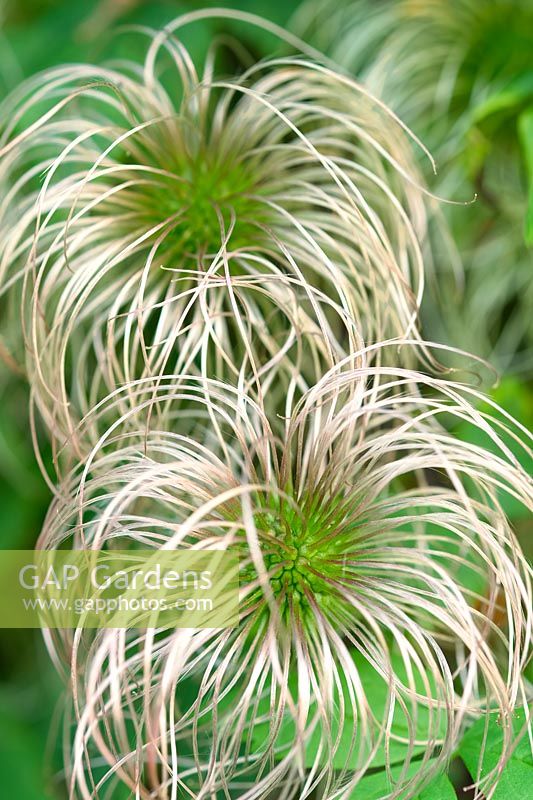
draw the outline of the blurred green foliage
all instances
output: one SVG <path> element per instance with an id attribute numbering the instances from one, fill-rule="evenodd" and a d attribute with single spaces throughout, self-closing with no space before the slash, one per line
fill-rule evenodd
<path id="1" fill-rule="evenodd" d="M 120 31 L 121 26 L 138 25 L 159 28 L 181 14 L 206 8 L 220 8 L 235 9 L 262 16 L 284 27 L 298 4 L 297 0 L 242 0 L 211 2 L 196 2 L 192 0 L 86 0 L 76 3 L 61 0 L 13 0 L 5 4 L 4 17 L 4 36 L 16 57 L 22 75 L 28 76 L 46 68 L 63 63 L 83 61 L 93 63 L 121 54 Z M 247 25 L 227 20 L 210 20 L 203 23 L 197 23 L 182 32 L 183 41 L 194 55 L 206 47 L 214 33 L 238 33 L 254 58 L 262 57 L 276 47 L 276 39 L 269 34 Z"/>
<path id="2" fill-rule="evenodd" d="M 531 104 L 520 116 L 518 122 L 519 134 L 526 162 L 528 185 L 528 204 L 526 220 L 526 240 L 529 245 L 533 247 L 533 99 Z"/>

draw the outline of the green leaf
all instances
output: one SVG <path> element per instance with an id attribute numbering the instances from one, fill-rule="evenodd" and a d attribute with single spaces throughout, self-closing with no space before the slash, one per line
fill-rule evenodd
<path id="1" fill-rule="evenodd" d="M 360 781 L 352 795 L 352 800 L 380 800 L 387 797 L 394 788 L 385 770 L 366 777 Z M 456 800 L 456 794 L 452 784 L 446 774 L 442 772 L 432 779 L 428 785 L 420 792 L 414 800 Z M 420 765 L 415 763 L 410 766 L 406 772 L 407 778 L 413 778 L 420 769 Z M 399 781 L 401 774 L 401 765 L 391 767 L 393 782 Z M 401 800 L 409 794 L 406 793 L 397 799 Z M 432 761 L 423 768 L 430 768 Z"/>
<path id="2" fill-rule="evenodd" d="M 502 772 L 495 791 L 491 800 L 529 800 L 533 790 L 533 760 L 528 735 L 522 738 Z M 473 778 L 478 776 L 482 748 L 485 736 L 485 719 L 480 719 L 468 730 L 460 744 L 458 751 Z M 496 716 L 492 716 L 488 723 L 480 775 L 482 777 L 486 775 L 496 767 L 501 756 L 501 750 L 504 734 L 503 727 Z M 513 732 L 516 736 L 522 731 L 525 721 L 525 715 L 523 711 L 518 711 L 512 721 Z"/>
<path id="3" fill-rule="evenodd" d="M 533 108 L 530 108 L 519 117 L 518 124 L 518 128 L 519 136 L 525 159 L 528 184 L 528 205 L 526 214 L 525 233 L 526 242 L 529 246 L 533 246 Z"/>
<path id="4" fill-rule="evenodd" d="M 379 800 L 388 796 L 394 788 L 394 784 L 390 781 L 386 771 L 383 770 L 375 774 L 364 777 L 358 784 L 351 796 L 351 800 Z M 394 782 L 399 781 L 401 774 L 401 766 L 396 766 L 391 769 L 392 777 Z M 409 778 L 414 776 L 418 769 L 418 765 L 411 765 L 407 772 Z M 403 800 L 402 796 L 397 800 Z"/>
<path id="5" fill-rule="evenodd" d="M 444 772 L 435 777 L 426 788 L 422 790 L 419 796 L 419 800 L 456 800 L 456 794 L 452 784 L 448 777 Z"/>

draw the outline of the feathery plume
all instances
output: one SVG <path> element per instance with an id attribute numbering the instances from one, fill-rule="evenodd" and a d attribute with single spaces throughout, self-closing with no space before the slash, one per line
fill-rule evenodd
<path id="1" fill-rule="evenodd" d="M 386 797 L 412 798 L 447 763 L 466 724 L 479 715 L 500 715 L 503 737 L 498 769 L 473 777 L 487 799 L 515 743 L 509 719 L 526 698 L 522 673 L 531 650 L 532 575 L 499 503 L 504 492 L 532 508 L 532 484 L 508 446 L 526 435 L 519 425 L 474 410 L 475 390 L 410 370 L 377 365 L 369 350 L 360 354 L 367 365 L 347 373 L 330 372 L 296 404 L 289 419 L 268 423 L 254 403 L 242 404 L 236 390 L 213 382 L 209 392 L 212 413 L 228 446 L 218 454 L 188 436 L 157 429 L 132 437 L 112 428 L 85 464 L 65 481 L 44 525 L 39 547 L 205 549 L 213 546 L 238 553 L 240 561 L 240 622 L 236 629 L 74 632 L 50 642 L 56 657 L 70 665 L 78 716 L 70 769 L 73 789 L 89 800 L 116 778 L 126 782 L 137 797 L 225 797 L 350 798 L 372 768 L 383 768 Z M 454 419 L 468 422 L 485 437 L 490 449 L 456 440 L 446 429 Z M 205 398 L 187 406 L 191 417 L 205 414 Z M 172 392 L 170 378 L 159 400 L 166 405 Z M 96 753 L 105 759 L 107 770 L 94 768 Z M 157 406 L 157 398 L 147 390 L 146 399 Z"/>
<path id="2" fill-rule="evenodd" d="M 408 134 L 396 117 L 357 84 L 326 67 L 295 56 L 252 67 L 235 81 L 215 78 L 216 52 L 209 53 L 200 77 L 186 50 L 172 32 L 180 20 L 151 39 L 144 65 L 123 62 L 115 68 L 64 66 L 31 79 L 4 103 L 1 140 L 3 180 L 14 184 L 0 211 L 0 223 L 6 238 L 0 270 L 0 282 L 24 281 L 23 315 L 34 398 L 53 436 L 69 439 L 78 458 L 84 449 L 72 434 L 78 422 L 100 399 L 127 382 L 169 374 L 190 373 L 217 376 L 257 398 L 270 391 L 282 399 L 296 383 L 303 391 L 364 341 L 416 335 L 416 318 L 423 288 L 421 245 L 426 226 L 424 191 L 419 185 Z M 272 412 L 282 410 L 273 397 Z"/>

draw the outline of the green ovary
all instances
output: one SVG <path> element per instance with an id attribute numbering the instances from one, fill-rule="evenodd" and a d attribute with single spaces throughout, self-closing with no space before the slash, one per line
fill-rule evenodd
<path id="1" fill-rule="evenodd" d="M 265 210 L 263 204 L 255 198 L 262 192 L 247 167 L 240 162 L 219 163 L 206 155 L 193 159 L 183 158 L 169 170 L 177 178 L 163 177 L 159 179 L 157 186 L 151 186 L 141 199 L 143 215 L 148 216 L 151 224 L 156 224 L 168 218 L 170 227 L 164 247 L 176 256 L 192 256 L 216 253 L 220 248 L 222 240 L 226 237 L 234 216 L 235 224 L 230 240 L 232 248 L 248 245 L 256 239 L 260 233 L 257 223 L 265 220 Z M 221 216 L 223 221 L 224 234 L 221 232 Z"/>
<path id="2" fill-rule="evenodd" d="M 265 547 L 264 555 L 265 565 L 270 575 L 270 585 L 282 613 L 286 614 L 297 606 L 304 616 L 309 612 L 314 613 L 316 604 L 323 612 L 339 610 L 344 604 L 341 587 L 346 579 L 345 560 L 347 549 L 351 551 L 352 537 L 331 536 L 331 525 L 318 514 L 304 520 L 294 512 L 285 510 L 283 522 L 278 515 L 269 515 L 263 522 L 268 522 L 268 543 Z"/>
<path id="3" fill-rule="evenodd" d="M 285 592 L 291 596 L 294 602 L 298 602 L 306 596 L 306 590 L 314 592 L 317 583 L 316 576 L 312 571 L 308 560 L 302 549 L 294 546 L 288 548 L 285 560 L 281 561 L 280 557 L 267 555 L 266 562 L 268 570 L 275 569 L 277 564 L 281 564 L 280 569 L 271 581 L 271 586 L 275 594 Z"/>

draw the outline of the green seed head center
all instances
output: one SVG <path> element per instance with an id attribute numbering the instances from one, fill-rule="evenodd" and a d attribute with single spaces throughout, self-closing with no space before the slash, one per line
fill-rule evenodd
<path id="1" fill-rule="evenodd" d="M 339 600 L 338 586 L 343 574 L 342 559 L 337 539 L 327 535 L 320 523 L 314 524 L 312 520 L 303 520 L 296 515 L 288 514 L 284 521 L 269 515 L 268 524 L 272 547 L 265 550 L 265 562 L 270 578 L 270 585 L 283 613 L 296 605 L 304 610 L 316 605 L 326 608 L 333 607 Z"/>
<path id="2" fill-rule="evenodd" d="M 152 198 L 152 207 L 159 219 L 168 217 L 171 227 L 167 242 L 176 252 L 193 254 L 217 252 L 228 231 L 230 224 L 234 224 L 231 240 L 233 247 L 250 240 L 253 231 L 257 238 L 257 229 L 254 225 L 263 213 L 260 203 L 254 195 L 256 183 L 248 168 L 238 161 L 221 163 L 215 160 L 206 158 L 196 158 L 192 160 L 185 159 L 172 168 L 177 180 L 167 181 L 157 189 L 157 196 Z"/>
<path id="3" fill-rule="evenodd" d="M 313 571 L 308 556 L 308 548 L 302 544 L 293 544 L 287 546 L 281 557 L 267 557 L 267 564 L 269 571 L 274 568 L 275 574 L 271 583 L 274 592 L 280 592 L 284 590 L 299 598 L 314 590 L 316 582 L 316 576 Z"/>

